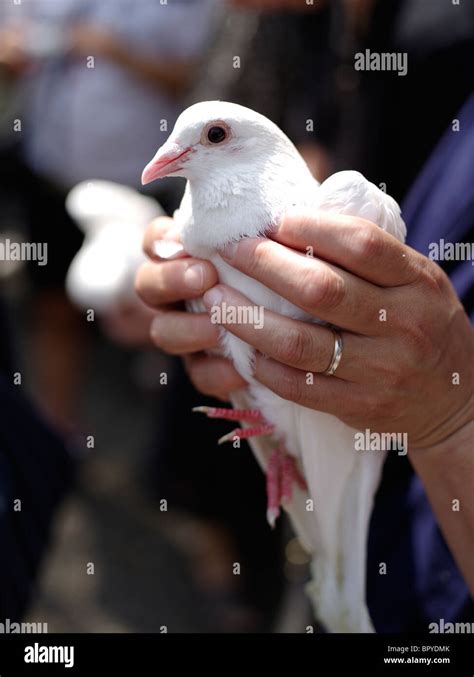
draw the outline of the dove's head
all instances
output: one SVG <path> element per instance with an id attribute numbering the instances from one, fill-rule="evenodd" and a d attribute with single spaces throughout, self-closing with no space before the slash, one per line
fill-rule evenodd
<path id="1" fill-rule="evenodd" d="M 266 161 L 275 151 L 278 146 L 294 148 L 289 140 L 274 123 L 252 110 L 236 104 L 218 101 L 197 103 L 185 110 L 178 118 L 174 128 L 168 139 L 145 168 L 142 175 L 143 184 L 168 176 L 180 176 L 192 181 L 204 176 L 208 182 L 213 173 L 223 174 L 234 170 L 238 165 L 258 168 L 258 164 Z"/>
<path id="2" fill-rule="evenodd" d="M 246 236 L 257 236 L 264 233 L 275 224 L 279 217 L 290 205 L 300 202 L 300 194 L 310 194 L 314 189 L 314 181 L 305 162 L 287 136 L 271 121 L 252 110 L 232 103 L 215 101 L 198 103 L 188 108 L 180 115 L 170 136 L 143 171 L 142 184 L 167 176 L 180 176 L 188 179 L 188 187 L 181 202 L 182 240 L 188 253 L 206 258 L 209 254 L 228 242 Z"/>

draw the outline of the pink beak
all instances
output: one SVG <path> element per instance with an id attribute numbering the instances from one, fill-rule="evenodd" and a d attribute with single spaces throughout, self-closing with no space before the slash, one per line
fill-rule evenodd
<path id="1" fill-rule="evenodd" d="M 167 142 L 159 148 L 155 156 L 148 164 L 143 171 L 141 179 L 142 185 L 147 184 L 157 179 L 165 177 L 176 172 L 181 169 L 185 157 L 192 151 L 192 147 L 184 148 L 175 143 Z"/>

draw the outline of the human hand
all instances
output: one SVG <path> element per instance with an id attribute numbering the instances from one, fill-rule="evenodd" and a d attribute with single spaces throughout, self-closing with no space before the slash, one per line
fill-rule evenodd
<path id="1" fill-rule="evenodd" d="M 249 324 L 224 324 L 225 329 L 257 348 L 255 378 L 278 395 L 307 407 L 331 413 L 356 429 L 407 433 L 410 448 L 433 446 L 447 438 L 472 420 L 474 371 L 474 333 L 462 306 L 448 278 L 439 266 L 386 233 L 374 224 L 361 218 L 306 211 L 287 215 L 271 239 L 243 239 L 223 253 L 229 264 L 257 280 L 312 315 L 341 328 L 344 346 L 340 364 L 334 376 L 323 375 L 331 360 L 334 344 L 333 333 L 327 327 L 300 322 L 265 310 L 264 328 L 256 328 Z M 224 302 L 229 306 L 250 305 L 251 301 L 222 284 L 205 293 L 204 299 L 208 310 Z M 315 257 L 302 256 L 311 246 Z M 313 373 L 313 385 L 308 385 L 307 372 Z"/>
<path id="2" fill-rule="evenodd" d="M 185 311 L 181 301 L 198 298 L 218 282 L 217 272 L 210 262 L 192 258 L 184 254 L 175 259 L 164 259 L 157 255 L 154 244 L 164 240 L 181 241 L 172 218 L 161 217 L 154 220 L 148 228 L 145 236 L 144 251 L 151 259 L 140 267 L 136 279 L 136 290 L 141 299 L 157 313 L 150 328 L 151 340 L 156 346 L 171 354 L 184 356 L 185 365 L 191 380 L 197 389 L 205 394 L 214 396 L 220 399 L 227 399 L 230 392 L 244 386 L 244 382 L 227 359 L 215 356 L 207 356 L 203 351 L 218 347 L 219 330 L 206 313 L 191 314 Z"/>

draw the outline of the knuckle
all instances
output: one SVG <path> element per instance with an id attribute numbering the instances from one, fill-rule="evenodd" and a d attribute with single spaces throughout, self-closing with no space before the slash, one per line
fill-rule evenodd
<path id="1" fill-rule="evenodd" d="M 424 294 L 429 293 L 439 297 L 440 294 L 444 295 L 448 294 L 451 286 L 448 276 L 437 263 L 421 255 L 417 259 L 417 276 L 415 283 L 418 287 L 422 289 Z"/>
<path id="2" fill-rule="evenodd" d="M 426 362 L 432 359 L 434 355 L 438 353 L 438 340 L 440 323 L 439 318 L 431 309 L 431 304 L 422 305 L 418 304 L 416 308 L 406 309 L 406 313 L 397 317 L 397 332 L 402 342 L 400 350 L 397 353 L 401 362 L 411 367 L 419 368 L 423 362 L 426 367 Z M 402 359 L 406 356 L 406 360 Z"/>
<path id="3" fill-rule="evenodd" d="M 290 328 L 285 337 L 278 346 L 278 359 L 285 363 L 295 366 L 301 366 L 307 362 L 307 337 L 303 331 L 298 327 Z"/>
<path id="4" fill-rule="evenodd" d="M 386 396 L 382 401 L 382 411 L 381 420 L 385 421 L 393 427 L 395 423 L 403 418 L 406 410 L 406 398 L 399 396 L 394 396 L 393 393 L 390 397 Z"/>
<path id="5" fill-rule="evenodd" d="M 265 267 L 268 256 L 268 247 L 265 241 L 255 243 L 244 238 L 237 247 L 235 258 L 235 261 L 239 260 L 241 264 L 245 264 L 245 268 L 250 276 Z"/>
<path id="6" fill-rule="evenodd" d="M 137 275 L 135 283 L 135 289 L 140 298 L 148 305 L 155 308 L 162 304 L 165 300 L 165 296 L 167 291 L 164 278 L 164 271 L 161 263 L 145 262 L 142 266 Z"/>
<path id="7" fill-rule="evenodd" d="M 323 269 L 321 270 L 310 270 L 302 277 L 302 289 L 301 293 L 303 306 L 310 309 L 314 309 L 332 310 L 340 305 L 343 300 L 345 293 L 344 279 L 329 269 Z"/>
<path id="8" fill-rule="evenodd" d="M 385 243 L 382 237 L 379 229 L 375 224 L 371 225 L 367 224 L 359 230 L 356 238 L 355 247 L 360 257 L 364 259 L 378 258 L 383 255 L 385 247 Z"/>
<path id="9" fill-rule="evenodd" d="M 434 347 L 432 337 L 432 322 L 427 318 L 422 316 L 417 318 L 416 322 L 411 323 L 405 327 L 405 331 L 408 343 L 412 363 L 417 366 L 431 358 Z"/>
<path id="10" fill-rule="evenodd" d="M 445 293 L 450 285 L 449 278 L 439 265 L 429 260 L 429 265 L 425 269 L 426 278 L 426 282 L 432 290 L 438 293 Z"/>
<path id="11" fill-rule="evenodd" d="M 394 345 L 392 341 L 388 341 L 379 354 L 375 354 L 373 364 L 374 373 L 377 375 L 377 380 L 386 390 L 396 392 L 403 390 L 409 375 L 409 370 L 403 360 L 399 358 L 399 354 L 404 348 L 400 346 L 399 341 Z"/>

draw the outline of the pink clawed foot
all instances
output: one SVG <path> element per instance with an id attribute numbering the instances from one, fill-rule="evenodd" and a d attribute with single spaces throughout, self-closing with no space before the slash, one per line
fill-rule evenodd
<path id="1" fill-rule="evenodd" d="M 280 505 L 284 502 L 289 503 L 293 495 L 293 485 L 296 483 L 302 490 L 306 490 L 307 486 L 305 481 L 297 467 L 295 459 L 286 452 L 283 447 L 274 451 L 270 457 L 267 469 L 267 521 L 273 529 L 276 521 L 280 514 Z"/>
<path id="2" fill-rule="evenodd" d="M 280 506 L 282 502 L 290 502 L 293 494 L 293 487 L 295 483 L 303 490 L 307 490 L 307 485 L 296 464 L 296 460 L 286 452 L 285 447 L 282 445 L 270 455 L 266 476 L 267 500 L 267 520 L 273 529 L 276 521 L 280 514 Z M 249 409 L 237 409 L 201 406 L 193 408 L 193 412 L 200 412 L 211 418 L 239 421 L 243 421 L 256 424 L 247 428 L 236 428 L 218 440 L 219 444 L 235 439 L 245 439 L 273 433 L 276 426 L 267 423 L 259 410 Z"/>
<path id="3" fill-rule="evenodd" d="M 282 476 L 283 480 L 282 485 L 282 497 L 284 500 L 288 494 L 288 500 L 291 500 L 292 496 L 292 488 L 295 483 L 302 491 L 308 491 L 308 487 L 305 479 L 298 468 L 295 458 L 287 453 L 285 450 L 283 457 L 283 465 Z"/>
<path id="4" fill-rule="evenodd" d="M 203 406 L 197 406 L 192 409 L 193 412 L 198 412 L 206 414 L 207 417 L 212 418 L 250 422 L 260 422 L 264 421 L 263 417 L 260 411 L 255 409 L 239 409 L 215 407 Z"/>
<path id="5" fill-rule="evenodd" d="M 246 428 L 237 428 L 223 436 L 218 440 L 218 444 L 222 444 L 235 438 L 242 439 L 247 439 L 261 435 L 270 434 L 274 431 L 274 426 L 266 423 L 260 411 L 251 409 L 236 409 L 201 406 L 193 408 L 193 412 L 200 412 L 211 418 L 258 423 L 258 425 Z"/>
<path id="6" fill-rule="evenodd" d="M 234 438 L 243 439 L 247 439 L 263 435 L 270 434 L 274 431 L 274 426 L 267 424 L 262 424 L 254 427 L 242 428 L 237 428 L 231 431 L 217 440 L 219 445 L 229 441 L 233 441 Z"/>

